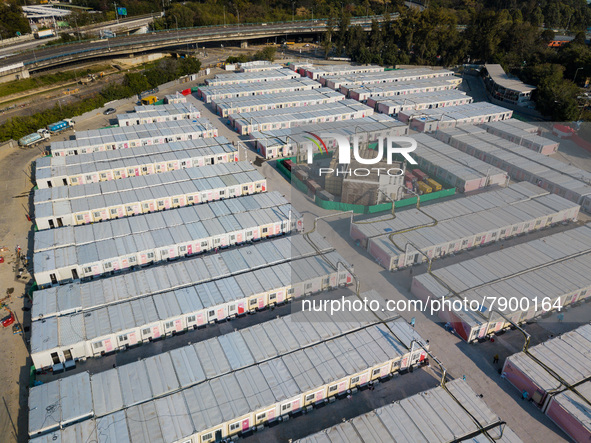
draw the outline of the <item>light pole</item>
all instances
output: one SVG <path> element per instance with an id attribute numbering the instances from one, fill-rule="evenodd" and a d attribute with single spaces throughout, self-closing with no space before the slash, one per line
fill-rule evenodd
<path id="1" fill-rule="evenodd" d="M 223 9 L 224 25 L 224 29 L 226 26 L 226 8 L 224 5 Z"/>
<path id="2" fill-rule="evenodd" d="M 119 20 L 118 15 L 116 2 L 113 2 L 115 10 L 116 15 L 116 19 L 118 25 L 119 24 Z"/>
<path id="3" fill-rule="evenodd" d="M 292 1 L 292 22 L 295 21 L 295 1 Z"/>
<path id="4" fill-rule="evenodd" d="M 579 70 L 583 69 L 583 67 L 579 67 L 578 69 L 577 67 L 574 77 L 573 82 L 577 81 L 576 80 L 577 75 Z"/>
<path id="5" fill-rule="evenodd" d="M 74 19 L 77 31 L 79 43 L 81 41 L 79 27 L 78 29 L 77 20 L 75 16 L 73 17 Z"/>
<path id="6" fill-rule="evenodd" d="M 177 34 L 177 41 L 180 41 L 179 32 L 178 22 L 176 14 L 172 14 L 175 19 Z"/>

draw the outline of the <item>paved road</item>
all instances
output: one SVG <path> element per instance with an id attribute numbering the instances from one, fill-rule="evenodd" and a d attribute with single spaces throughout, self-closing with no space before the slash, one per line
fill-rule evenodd
<path id="1" fill-rule="evenodd" d="M 88 42 L 66 44 L 24 53 L 8 57 L 2 60 L 0 67 L 19 62 L 31 64 L 42 61 L 61 57 L 67 54 L 92 52 L 125 50 L 133 45 L 136 49 L 147 44 L 160 44 L 160 46 L 180 46 L 197 41 L 223 41 L 226 36 L 232 36 L 231 40 L 247 39 L 254 33 L 260 33 L 268 36 L 283 35 L 287 33 L 320 32 L 326 28 L 326 23 L 324 19 L 291 22 L 247 25 L 239 26 L 213 26 L 155 32 L 145 34 L 125 36 Z M 351 24 L 371 24 L 371 18 L 355 18 L 351 20 Z"/>

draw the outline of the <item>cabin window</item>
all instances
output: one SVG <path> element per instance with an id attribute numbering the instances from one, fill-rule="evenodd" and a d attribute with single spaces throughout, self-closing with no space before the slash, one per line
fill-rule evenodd
<path id="1" fill-rule="evenodd" d="M 281 406 L 281 411 L 283 412 L 287 411 L 291 409 L 291 403 L 288 403 Z"/>
<path id="2" fill-rule="evenodd" d="M 248 191 L 248 186 L 243 186 L 243 191 Z"/>
<path id="3" fill-rule="evenodd" d="M 230 425 L 229 430 L 230 428 L 230 432 L 232 432 L 236 431 L 240 429 L 240 422 L 238 422 Z"/>
<path id="4" fill-rule="evenodd" d="M 180 246 L 179 249 L 181 252 L 185 252 L 186 250 L 186 246 Z"/>
<path id="5" fill-rule="evenodd" d="M 150 328 L 146 328 L 142 330 L 142 334 L 145 335 L 149 335 L 151 334 L 151 330 Z"/>
<path id="6" fill-rule="evenodd" d="M 100 212 L 94 212 L 94 217 L 96 218 L 100 218 L 101 215 Z"/>
<path id="7" fill-rule="evenodd" d="M 201 439 L 202 439 L 203 442 L 206 442 L 212 439 L 213 438 L 213 434 L 211 433 L 207 433 L 209 434 L 204 434 Z"/>
<path id="8" fill-rule="evenodd" d="M 380 374 L 381 373 L 381 369 L 379 367 L 378 369 L 374 369 L 372 372 L 372 376 L 376 376 Z"/>
<path id="9" fill-rule="evenodd" d="M 196 318 L 194 315 L 192 316 L 187 317 L 187 321 L 190 322 L 195 322 Z"/>
<path id="10" fill-rule="evenodd" d="M 214 317 L 215 316 L 215 312 L 214 310 L 210 310 L 208 313 L 208 314 L 210 317 Z"/>
<path id="11" fill-rule="evenodd" d="M 101 342 L 96 342 L 93 344 L 93 348 L 95 349 L 99 349 L 103 347 L 103 343 Z"/>
<path id="12" fill-rule="evenodd" d="M 306 283 L 305 288 L 306 290 L 310 290 L 312 287 L 312 283 Z"/>
<path id="13" fill-rule="evenodd" d="M 356 376 L 351 378 L 351 384 L 355 384 L 359 382 L 360 377 L 358 376 Z"/>
<path id="14" fill-rule="evenodd" d="M 287 290 L 287 294 L 291 294 L 290 295 L 294 293 L 295 291 L 295 289 L 293 288 L 291 288 Z"/>
<path id="15" fill-rule="evenodd" d="M 166 322 L 165 325 L 166 328 L 169 329 L 174 327 L 174 321 L 169 321 L 171 322 Z"/>
<path id="16" fill-rule="evenodd" d="M 257 422 L 264 420 L 266 417 L 266 413 L 261 413 L 260 415 L 259 413 L 256 417 Z"/>
<path id="17" fill-rule="evenodd" d="M 83 219 L 83 215 L 77 215 L 76 219 L 79 221 L 82 221 Z"/>
<path id="18" fill-rule="evenodd" d="M 128 335 L 126 334 L 124 334 L 119 336 L 119 341 L 127 341 L 128 339 Z"/>
<path id="19" fill-rule="evenodd" d="M 263 228 L 262 231 L 263 233 L 267 233 L 268 232 L 268 228 Z"/>
<path id="20" fill-rule="evenodd" d="M 333 393 L 333 392 L 337 391 L 338 387 L 338 385 L 332 385 L 334 386 L 330 386 L 328 390 L 329 393 Z"/>
<path id="21" fill-rule="evenodd" d="M 202 243 L 201 241 L 201 247 L 207 247 L 208 245 L 207 241 L 203 241 Z"/>
<path id="22" fill-rule="evenodd" d="M 130 256 L 129 258 L 129 262 L 131 263 L 135 263 L 137 260 L 135 256 Z"/>
<path id="23" fill-rule="evenodd" d="M 314 400 L 315 398 L 315 394 L 310 394 L 306 396 L 305 400 L 306 402 L 310 402 Z"/>
<path id="24" fill-rule="evenodd" d="M 154 258 L 154 254 L 153 252 L 149 252 L 147 255 L 148 258 Z"/>
<path id="25" fill-rule="evenodd" d="M 87 274 L 92 272 L 92 268 L 90 267 L 85 267 L 84 269 L 84 273 Z"/>
<path id="26" fill-rule="evenodd" d="M 249 305 L 251 305 L 252 306 L 257 304 L 257 299 L 255 298 L 256 299 L 252 299 L 249 301 Z"/>

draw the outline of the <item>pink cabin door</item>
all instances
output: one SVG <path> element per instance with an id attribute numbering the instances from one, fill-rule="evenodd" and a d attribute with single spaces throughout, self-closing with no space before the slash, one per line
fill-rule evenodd
<path id="1" fill-rule="evenodd" d="M 249 428 L 249 418 L 242 420 L 242 425 L 241 423 L 242 429 L 242 431 L 247 431 Z"/>
<path id="2" fill-rule="evenodd" d="M 205 321 L 203 313 L 200 313 L 196 315 L 196 321 L 198 326 L 205 324 Z"/>
<path id="3" fill-rule="evenodd" d="M 190 243 L 187 247 L 187 255 L 191 255 L 193 253 L 193 249 L 191 244 Z"/>
<path id="4" fill-rule="evenodd" d="M 113 347 L 111 339 L 108 339 L 104 341 L 105 346 L 105 350 L 107 353 L 112 351 L 113 349 Z"/>
<path id="5" fill-rule="evenodd" d="M 264 297 L 262 296 L 258 298 L 258 308 L 260 309 L 264 308 L 265 304 L 264 299 Z"/>
<path id="6" fill-rule="evenodd" d="M 244 314 L 245 312 L 245 303 L 243 302 L 239 302 L 238 305 L 238 314 Z"/>
<path id="7" fill-rule="evenodd" d="M 217 320 L 223 320 L 225 317 L 224 313 L 224 309 L 222 308 L 218 308 L 217 311 Z"/>

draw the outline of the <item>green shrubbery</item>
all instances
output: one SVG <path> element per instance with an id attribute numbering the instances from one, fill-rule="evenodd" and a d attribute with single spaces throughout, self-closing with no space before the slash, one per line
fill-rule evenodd
<path id="1" fill-rule="evenodd" d="M 181 76 L 199 72 L 201 64 L 199 60 L 191 58 L 183 59 L 164 59 L 151 68 L 142 73 L 130 73 L 126 74 L 121 84 L 113 83 L 103 88 L 100 92 L 93 96 L 77 102 L 60 106 L 56 105 L 52 108 L 27 117 L 13 117 L 0 126 L 0 143 L 12 139 L 16 140 L 49 124 L 67 118 L 71 118 L 101 107 L 106 103 L 111 101 L 130 97 L 139 93 L 175 79 Z"/>

